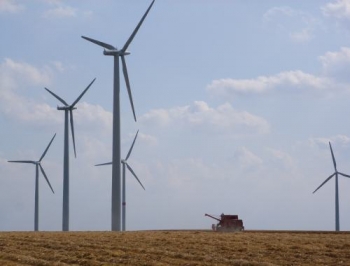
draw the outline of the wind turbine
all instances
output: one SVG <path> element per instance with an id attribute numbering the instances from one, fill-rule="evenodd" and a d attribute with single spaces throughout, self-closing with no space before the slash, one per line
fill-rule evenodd
<path id="1" fill-rule="evenodd" d="M 335 230 L 338 231 L 340 230 L 339 215 L 339 201 L 338 182 L 338 174 L 342 175 L 342 176 L 350 178 L 350 176 L 345 174 L 338 171 L 336 165 L 336 161 L 333 152 L 332 147 L 330 141 L 329 143 L 330 149 L 332 156 L 333 163 L 335 172 L 326 179 L 313 193 L 314 193 L 326 183 L 334 176 L 335 176 Z"/>
<path id="2" fill-rule="evenodd" d="M 35 191 L 35 205 L 34 224 L 34 231 L 38 231 L 39 219 L 39 168 L 47 182 L 52 192 L 54 193 L 54 191 L 41 164 L 42 159 L 44 158 L 48 150 L 56 135 L 55 133 L 54 135 L 47 147 L 40 158 L 39 161 L 21 160 L 15 161 L 9 161 L 7 162 L 14 163 L 25 163 L 34 164 L 36 167 Z"/>
<path id="3" fill-rule="evenodd" d="M 71 131 L 73 143 L 74 153 L 76 158 L 76 152 L 74 131 L 73 110 L 77 109 L 75 106 L 94 82 L 96 77 L 70 106 L 61 98 L 57 95 L 51 91 L 49 89 L 45 88 L 48 92 L 61 102 L 65 106 L 61 107 L 57 106 L 57 110 L 61 110 L 65 111 L 64 137 L 64 154 L 63 177 L 63 206 L 62 227 L 62 231 L 69 231 L 69 138 L 68 133 L 69 129 L 68 120 L 70 116 Z"/>
<path id="4" fill-rule="evenodd" d="M 128 158 L 129 158 L 135 143 L 139 131 L 137 131 L 137 132 L 134 139 L 132 144 L 127 155 L 125 159 L 121 160 L 121 163 L 123 167 L 122 170 L 122 217 L 122 231 L 125 231 L 126 217 L 126 191 L 125 186 L 126 188 L 125 174 L 126 170 L 126 166 L 131 173 L 136 179 L 145 191 L 145 189 L 143 185 L 133 170 L 127 162 Z M 111 162 L 108 163 L 98 164 L 94 166 L 110 165 L 113 163 Z"/>
<path id="5" fill-rule="evenodd" d="M 121 57 L 122 67 L 130 102 L 133 113 L 134 119 L 136 122 L 136 117 L 132 97 L 125 56 L 130 54 L 127 49 L 134 38 L 138 31 L 153 5 L 156 0 L 153 0 L 145 13 L 129 38 L 120 50 L 112 45 L 90 38 L 83 36 L 81 37 L 104 48 L 103 55 L 114 56 L 114 83 L 113 87 L 114 91 L 113 102 L 113 134 L 112 161 L 116 163 L 112 163 L 112 194 L 111 227 L 112 231 L 121 231 L 121 221 L 120 217 L 121 211 L 121 197 L 120 193 L 121 189 L 121 170 L 120 164 L 121 158 L 120 135 L 120 87 L 119 64 L 119 57 Z"/>

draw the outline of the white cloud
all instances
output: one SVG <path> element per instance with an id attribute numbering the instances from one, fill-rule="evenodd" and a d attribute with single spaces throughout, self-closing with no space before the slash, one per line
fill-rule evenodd
<path id="1" fill-rule="evenodd" d="M 158 142 L 157 138 L 151 135 L 146 134 L 142 133 L 140 133 L 139 132 L 138 137 L 141 140 L 139 141 L 147 144 L 147 145 L 154 146 L 158 144 Z"/>
<path id="2" fill-rule="evenodd" d="M 266 21 L 271 21 L 275 20 L 275 17 L 280 16 L 288 16 L 290 17 L 295 15 L 296 13 L 296 11 L 291 8 L 287 6 L 283 6 L 285 7 L 274 7 L 265 12 L 263 16 L 263 20 Z"/>
<path id="3" fill-rule="evenodd" d="M 52 70 L 48 67 L 44 67 L 40 69 L 27 63 L 13 61 L 12 59 L 6 59 L 0 66 L 0 110 L 7 115 L 25 122 L 31 122 L 35 121 L 40 124 L 48 122 L 50 123 L 57 120 L 53 112 L 53 109 L 46 104 L 38 104 L 25 98 L 18 93 L 19 90 L 23 90 L 33 85 L 37 86 L 38 85 L 43 86 L 51 83 L 53 75 Z"/>
<path id="4" fill-rule="evenodd" d="M 40 69 L 29 64 L 24 62 L 17 62 L 11 59 L 6 58 L 4 63 L 0 64 L 2 78 L 7 79 L 21 80 L 25 83 L 29 82 L 30 84 L 39 85 L 46 85 L 50 83 L 53 75 L 51 68 L 46 66 Z"/>
<path id="5" fill-rule="evenodd" d="M 319 57 L 324 69 L 327 70 L 336 66 L 341 65 L 341 66 L 350 64 L 350 48 L 348 47 L 343 47 L 337 52 L 328 52 L 324 55 Z"/>
<path id="6" fill-rule="evenodd" d="M 112 129 L 112 113 L 107 111 L 102 107 L 98 105 L 95 105 L 84 102 L 80 102 L 76 105 L 78 109 L 74 112 L 74 122 L 78 125 L 84 128 L 89 128 L 89 130 L 97 130 L 98 132 L 105 133 L 109 134 Z"/>
<path id="7" fill-rule="evenodd" d="M 321 9 L 324 15 L 328 17 L 334 17 L 338 19 L 350 19 L 350 1 L 348 0 L 338 0 L 336 1 L 327 3 L 325 6 L 321 7 Z"/>
<path id="8" fill-rule="evenodd" d="M 297 87 L 302 88 L 306 87 L 308 88 L 323 89 L 328 88 L 331 83 L 329 79 L 312 75 L 298 70 L 295 71 L 290 71 L 282 72 L 278 74 L 271 76 L 260 76 L 254 79 L 227 79 L 215 80 L 206 88 L 209 92 L 225 97 L 229 97 L 235 94 L 244 93 L 263 93 L 276 88 L 283 87 Z"/>
<path id="9" fill-rule="evenodd" d="M 58 61 L 53 61 L 52 63 L 53 65 L 58 71 L 63 72 L 65 71 L 65 67 L 63 66 L 62 62 Z"/>
<path id="10" fill-rule="evenodd" d="M 162 178 L 154 181 L 161 182 L 162 186 L 170 188 L 180 189 L 184 192 L 189 190 L 193 192 L 202 182 L 210 180 L 215 181 L 225 179 L 225 177 L 219 169 L 218 166 L 212 165 L 207 163 L 200 158 L 190 157 L 191 158 L 173 159 L 165 162 L 159 161 L 153 162 L 152 168 L 155 175 Z"/>
<path id="11" fill-rule="evenodd" d="M 77 11 L 75 8 L 68 6 L 58 6 L 58 7 L 46 11 L 43 16 L 46 18 L 59 18 L 76 17 L 77 15 Z"/>
<path id="12" fill-rule="evenodd" d="M 17 1 L 13 0 L 0 0 L 0 13 L 6 13 L 4 12 L 14 13 L 18 13 L 24 10 L 26 8 L 22 5 L 15 2 Z"/>
<path id="13" fill-rule="evenodd" d="M 63 1 L 59 0 L 41 0 L 52 7 L 44 12 L 43 15 L 44 18 L 55 18 L 53 19 L 70 18 L 79 16 L 83 16 L 83 17 L 88 19 L 92 17 L 94 13 L 90 10 L 81 10 L 68 5 L 65 5 Z"/>
<path id="14" fill-rule="evenodd" d="M 273 164 L 276 165 L 280 165 L 282 164 L 285 168 L 290 169 L 294 167 L 295 166 L 295 162 L 292 156 L 285 152 L 278 150 L 270 148 L 267 148 L 268 152 L 272 155 L 272 157 L 277 163 Z"/>
<path id="15" fill-rule="evenodd" d="M 12 106 L 8 106 L 7 111 L 9 116 L 19 120 L 25 123 L 35 123 L 42 126 L 50 126 L 59 123 L 64 121 L 60 117 L 56 115 L 56 110 L 52 108 L 46 104 L 39 104 L 32 102 L 24 103 L 27 101 L 23 98 L 17 98 L 15 103 L 12 104 Z"/>
<path id="16" fill-rule="evenodd" d="M 244 169 L 254 169 L 258 168 L 263 165 L 263 160 L 245 147 L 240 147 L 242 148 L 237 149 L 234 154 L 234 158 L 237 164 Z"/>
<path id="17" fill-rule="evenodd" d="M 350 80 L 350 75 L 349 77 L 350 69 L 350 48 L 348 47 L 342 47 L 339 51 L 333 52 L 329 52 L 325 53 L 325 55 L 319 57 L 320 62 L 321 61 L 323 69 L 325 75 L 331 76 L 335 78 L 339 81 L 344 81 L 349 82 Z"/>
<path id="18" fill-rule="evenodd" d="M 312 37 L 311 30 L 309 28 L 305 28 L 297 32 L 293 32 L 289 34 L 290 38 L 294 41 L 296 42 L 303 43 L 307 42 L 311 40 L 313 36 Z"/>
<path id="19" fill-rule="evenodd" d="M 183 107 L 178 107 L 170 110 L 169 111 L 165 109 L 157 109 L 151 110 L 147 113 L 141 116 L 140 120 L 141 122 L 145 122 L 149 125 L 158 126 L 165 126 L 170 123 L 171 119 L 171 115 L 175 116 L 175 113 L 179 113 L 182 112 Z"/>
<path id="20" fill-rule="evenodd" d="M 236 134 L 246 132 L 265 133 L 269 132 L 269 125 L 267 121 L 260 117 L 251 114 L 245 111 L 236 111 L 231 105 L 227 103 L 214 108 L 209 107 L 208 104 L 202 101 L 195 101 L 192 105 L 170 108 L 172 109 L 155 109 L 145 114 L 140 118 L 140 122 L 156 126 L 179 126 L 205 129 L 211 131 L 218 131 L 227 132 L 227 129 Z"/>
<path id="21" fill-rule="evenodd" d="M 110 146 L 106 143 L 105 143 L 103 139 L 99 138 L 92 137 L 89 135 L 83 133 L 85 132 L 75 132 L 76 136 L 77 154 L 79 154 L 79 159 L 82 160 L 78 163 L 83 163 L 88 161 L 91 162 L 91 165 L 99 163 L 105 163 L 100 161 L 106 158 L 103 156 L 105 156 L 110 154 L 111 150 L 110 151 Z M 108 158 L 106 162 L 111 160 L 109 155 Z M 81 128 L 77 128 L 81 131 L 82 131 Z"/>
<path id="22" fill-rule="evenodd" d="M 350 137 L 349 137 L 345 135 L 334 135 L 336 136 L 326 137 L 309 138 L 309 145 L 311 146 L 328 147 L 329 147 L 329 143 L 330 141 L 333 145 L 334 144 L 341 146 L 349 146 L 350 142 Z"/>
<path id="23" fill-rule="evenodd" d="M 313 89 L 319 91 L 329 92 L 336 89 L 341 90 L 348 90 L 349 88 L 348 82 L 350 82 L 350 47 L 343 47 L 338 51 L 327 52 L 323 55 L 318 57 L 318 58 L 322 65 L 322 75 L 314 75 L 298 70 L 281 72 L 277 74 L 269 76 L 260 76 L 250 79 L 225 79 L 213 80 L 212 83 L 207 86 L 207 91 L 215 95 L 227 98 L 231 98 L 238 94 L 242 94 L 253 93 L 257 94 L 262 93 L 266 93 L 273 90 L 283 90 L 287 89 L 296 91 L 297 89 L 308 90 Z"/>
<path id="24" fill-rule="evenodd" d="M 42 2 L 53 5 L 58 5 L 62 3 L 62 0 L 41 0 Z"/>
<path id="25" fill-rule="evenodd" d="M 304 43 L 309 41 L 313 38 L 314 32 L 319 24 L 318 20 L 311 15 L 302 11 L 293 9 L 287 6 L 282 7 L 274 7 L 265 12 L 263 16 L 263 21 L 269 28 L 276 29 L 280 32 L 285 32 L 290 39 L 295 42 L 300 43 Z"/>

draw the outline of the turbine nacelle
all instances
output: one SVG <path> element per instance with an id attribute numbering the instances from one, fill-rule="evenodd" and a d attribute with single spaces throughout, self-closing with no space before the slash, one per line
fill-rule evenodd
<path id="1" fill-rule="evenodd" d="M 126 51 L 114 49 L 104 49 L 103 54 L 109 56 L 123 56 L 128 55 L 131 53 L 128 51 Z"/>
<path id="2" fill-rule="evenodd" d="M 77 107 L 65 106 L 57 106 L 57 110 L 73 110 L 77 109 Z"/>

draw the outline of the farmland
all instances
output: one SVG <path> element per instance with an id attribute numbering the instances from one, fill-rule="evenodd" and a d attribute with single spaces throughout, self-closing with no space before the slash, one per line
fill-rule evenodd
<path id="1" fill-rule="evenodd" d="M 316 232 L 270 231 L 248 231 L 241 233 L 217 233 L 209 231 L 140 231 L 136 232 L 9 232 L 0 232 L 0 265 L 350 265 L 350 233 Z"/>

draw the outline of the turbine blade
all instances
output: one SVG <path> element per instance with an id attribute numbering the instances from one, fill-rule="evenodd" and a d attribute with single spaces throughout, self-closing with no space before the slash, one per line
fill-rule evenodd
<path id="1" fill-rule="evenodd" d="M 142 187 L 145 191 L 145 189 L 143 185 L 136 175 L 132 169 L 129 165 L 130 164 L 128 164 L 125 162 L 126 165 L 129 170 L 133 175 Z"/>
<path id="2" fill-rule="evenodd" d="M 87 87 L 80 95 L 73 103 L 71 106 L 72 109 L 76 104 L 83 96 L 90 87 L 94 82 L 96 79 L 95 77 L 92 81 Z"/>
<path id="3" fill-rule="evenodd" d="M 74 127 L 73 115 L 73 111 L 74 110 L 70 109 L 70 118 L 71 130 L 73 145 L 75 157 L 76 157 L 76 149 L 75 142 Z"/>
<path id="4" fill-rule="evenodd" d="M 135 143 L 136 139 L 138 135 L 139 130 L 138 130 L 135 136 L 132 144 L 126 157 L 125 161 L 127 161 L 131 153 Z"/>
<path id="5" fill-rule="evenodd" d="M 7 162 L 14 163 L 28 163 L 35 164 L 35 162 L 34 161 L 24 160 L 19 160 L 13 161 L 15 160 L 11 160 Z"/>
<path id="6" fill-rule="evenodd" d="M 54 193 L 54 191 L 50 183 L 44 170 L 41 165 L 40 163 L 39 165 L 40 169 L 46 180 L 49 186 L 53 193 Z"/>
<path id="7" fill-rule="evenodd" d="M 100 46 L 103 46 L 101 47 L 111 50 L 117 49 L 115 47 L 109 44 L 93 39 L 88 37 L 82 36 L 81 36 L 82 38 L 87 40 Z"/>
<path id="8" fill-rule="evenodd" d="M 57 95 L 48 89 L 46 87 L 45 90 L 46 90 L 57 99 L 66 106 L 69 106 L 64 100 Z"/>
<path id="9" fill-rule="evenodd" d="M 339 172 L 338 171 L 339 174 L 345 177 L 346 177 L 350 178 L 350 175 L 347 175 L 343 173 Z"/>
<path id="10" fill-rule="evenodd" d="M 334 173 L 326 179 L 313 193 L 314 193 L 326 183 L 337 173 Z"/>
<path id="11" fill-rule="evenodd" d="M 53 137 L 47 147 L 42 155 L 39 160 L 40 163 L 41 161 L 44 157 L 46 154 L 48 150 L 56 135 L 56 132 Z"/>
<path id="12" fill-rule="evenodd" d="M 108 163 L 97 164 L 94 166 L 99 166 L 108 165 L 112 165 L 112 162 L 110 162 Z"/>
<path id="13" fill-rule="evenodd" d="M 332 158 L 334 166 L 335 171 L 337 171 L 336 168 L 336 163 L 334 155 L 331 144 L 329 141 L 330 151 L 331 149 Z"/>
<path id="14" fill-rule="evenodd" d="M 122 49 L 123 52 L 125 52 L 135 36 L 136 35 L 144 20 L 148 14 L 153 5 L 155 1 L 156 0 L 153 0 L 149 7 L 143 16 L 138 24 L 129 38 Z"/>
<path id="15" fill-rule="evenodd" d="M 135 122 L 136 122 L 136 116 L 133 102 L 131 90 L 130 85 L 128 74 L 125 58 L 124 56 L 121 56 L 123 68 L 123 72 L 126 84 L 127 89 L 130 102 L 132 109 Z"/>

